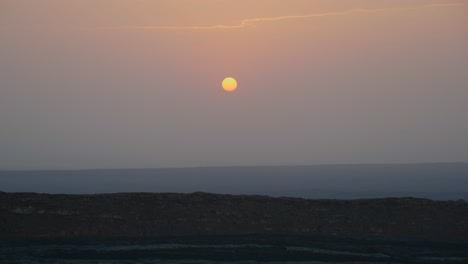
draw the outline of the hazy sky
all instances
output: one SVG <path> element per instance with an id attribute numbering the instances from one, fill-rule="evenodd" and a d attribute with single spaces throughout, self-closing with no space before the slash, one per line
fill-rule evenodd
<path id="1" fill-rule="evenodd" d="M 468 1 L 390 0 L 82 0 L 0 0 L 0 169 L 51 169 L 249 165 L 284 165 L 338 163 L 374 163 L 468 161 Z M 233 93 L 223 92 L 220 81 L 229 76 L 236 77 L 240 87 Z"/>

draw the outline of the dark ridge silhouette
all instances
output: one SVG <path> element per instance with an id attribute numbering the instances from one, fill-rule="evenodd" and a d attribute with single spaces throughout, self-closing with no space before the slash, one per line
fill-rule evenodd
<path id="1" fill-rule="evenodd" d="M 79 194 L 133 192 L 161 192 L 190 193 L 199 191 L 213 193 L 263 195 L 278 197 L 282 196 L 318 199 L 322 198 L 341 199 L 377 198 L 394 197 L 414 197 L 438 200 L 447 200 L 468 199 L 468 163 L 429 163 L 422 164 L 360 165 L 281 166 L 249 167 L 186 168 L 176 169 L 129 169 L 58 171 L 0 171 L 0 190 L 10 192 L 30 192 Z"/>
<path id="2" fill-rule="evenodd" d="M 57 195 L 30 193 L 0 193 L 0 237 L 6 238 L 103 237 L 149 237 L 205 235 L 244 235 L 248 234 L 271 235 L 293 235 L 398 239 L 403 238 L 441 240 L 468 240 L 468 204 L 463 201 L 434 201 L 426 199 L 399 198 L 349 200 L 312 200 L 296 198 L 274 198 L 265 196 L 225 195 L 202 193 L 183 194 L 167 193 L 127 193 L 88 195 Z"/>

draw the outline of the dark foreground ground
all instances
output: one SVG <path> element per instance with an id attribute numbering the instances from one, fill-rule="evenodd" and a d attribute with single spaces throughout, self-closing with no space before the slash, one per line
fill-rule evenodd
<path id="1" fill-rule="evenodd" d="M 341 238 L 328 238 L 292 236 L 223 236 L 201 237 L 193 237 L 164 238 L 152 239 L 56 239 L 16 240 L 6 239 L 0 240 L 0 263 L 65 263 L 76 264 L 99 263 L 195 263 L 344 263 L 438 263 L 468 263 L 468 242 L 436 242 L 405 240 L 376 240 Z"/>
<path id="2" fill-rule="evenodd" d="M 200 236 L 225 235 L 247 235 L 251 234 L 268 235 L 334 236 L 364 238 L 405 239 L 459 241 L 468 240 L 468 204 L 464 201 L 434 201 L 426 199 L 406 198 L 393 198 L 350 200 L 318 200 L 294 198 L 275 198 L 264 196 L 225 195 L 202 193 L 182 194 L 160 193 L 128 193 L 93 195 L 56 195 L 29 193 L 0 193 L 0 238 L 68 238 L 91 237 L 97 238 L 122 237 Z"/>
<path id="3" fill-rule="evenodd" d="M 468 204 L 464 201 L 434 201 L 426 199 L 399 198 L 349 200 L 311 200 L 295 198 L 273 198 L 265 196 L 223 195 L 203 193 L 183 194 L 161 193 L 128 193 L 97 195 L 56 195 L 29 193 L 0 193 L 0 263 L 222 263 L 435 263 L 468 263 Z"/>

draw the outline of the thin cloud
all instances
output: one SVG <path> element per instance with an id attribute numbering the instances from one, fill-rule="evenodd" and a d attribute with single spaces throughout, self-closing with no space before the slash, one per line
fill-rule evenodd
<path id="1" fill-rule="evenodd" d="M 293 20 L 314 18 L 323 17 L 343 16 L 355 13 L 375 13 L 389 11 L 408 11 L 431 7 L 444 7 L 463 6 L 467 6 L 468 3 L 462 3 L 458 2 L 456 3 L 434 3 L 417 7 L 404 7 L 388 8 L 374 9 L 356 8 L 341 12 L 317 13 L 302 15 L 289 15 L 273 17 L 256 18 L 252 18 L 241 20 L 237 25 L 225 25 L 221 24 L 217 25 L 201 26 L 131 26 L 109 27 L 105 27 L 93 28 L 100 30 L 205 30 L 228 29 L 239 29 L 257 25 L 261 23 L 285 20 Z"/>

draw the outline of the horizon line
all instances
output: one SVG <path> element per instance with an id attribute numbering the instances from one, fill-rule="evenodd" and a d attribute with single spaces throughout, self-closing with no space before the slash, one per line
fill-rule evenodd
<path id="1" fill-rule="evenodd" d="M 116 170 L 166 170 L 189 169 L 200 169 L 233 168 L 261 168 L 290 167 L 309 167 L 332 166 L 393 166 L 430 165 L 445 165 L 464 164 L 468 165 L 468 161 L 454 161 L 452 162 L 392 162 L 384 163 L 386 162 L 372 163 L 328 163 L 293 165 L 229 165 L 207 166 L 188 166 L 160 167 L 130 167 L 108 168 L 82 168 L 60 169 L 0 169 L 0 172 L 20 172 L 43 171 L 93 171 Z"/>

